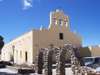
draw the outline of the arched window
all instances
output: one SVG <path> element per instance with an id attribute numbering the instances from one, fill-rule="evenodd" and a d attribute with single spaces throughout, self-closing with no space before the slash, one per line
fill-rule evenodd
<path id="1" fill-rule="evenodd" d="M 59 24 L 61 27 L 62 23 L 62 19 L 59 19 Z"/>

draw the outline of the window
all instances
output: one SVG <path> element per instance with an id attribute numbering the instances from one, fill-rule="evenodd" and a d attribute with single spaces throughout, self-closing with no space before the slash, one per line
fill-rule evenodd
<path id="1" fill-rule="evenodd" d="M 16 46 L 12 45 L 12 50 L 13 52 L 11 56 L 11 61 L 15 62 L 14 61 L 14 55 L 15 47 Z"/>
<path id="2" fill-rule="evenodd" d="M 59 39 L 62 40 L 63 40 L 63 33 L 59 33 Z"/>
<path id="3" fill-rule="evenodd" d="M 25 60 L 27 63 L 27 52 L 25 52 Z"/>

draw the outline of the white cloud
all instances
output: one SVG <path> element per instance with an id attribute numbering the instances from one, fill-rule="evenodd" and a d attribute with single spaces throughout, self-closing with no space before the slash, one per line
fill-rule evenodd
<path id="1" fill-rule="evenodd" d="M 32 7 L 32 0 L 22 0 L 23 2 L 23 9 L 27 9 L 31 7 Z"/>

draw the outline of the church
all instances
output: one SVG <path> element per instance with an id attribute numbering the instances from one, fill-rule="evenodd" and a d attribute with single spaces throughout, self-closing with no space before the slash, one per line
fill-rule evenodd
<path id="1" fill-rule="evenodd" d="M 83 49 L 82 44 L 82 38 L 79 34 L 75 33 L 70 30 L 70 24 L 68 15 L 65 15 L 63 11 L 61 10 L 56 10 L 52 12 L 50 12 L 50 21 L 49 25 L 47 29 L 42 27 L 39 28 L 41 29 L 34 29 L 14 39 L 8 43 L 4 45 L 3 49 L 2 50 L 1 56 L 1 60 L 8 61 L 12 61 L 16 64 L 27 64 L 29 65 L 34 64 L 35 60 L 36 57 L 39 50 L 39 49 L 43 48 L 47 48 L 51 45 L 54 45 L 56 47 L 62 47 L 66 44 L 71 44 L 75 46 L 76 47 L 80 48 L 81 55 L 84 57 L 93 56 L 100 56 L 100 47 L 98 46 L 93 47 L 89 46 L 90 47 L 84 47 Z"/>

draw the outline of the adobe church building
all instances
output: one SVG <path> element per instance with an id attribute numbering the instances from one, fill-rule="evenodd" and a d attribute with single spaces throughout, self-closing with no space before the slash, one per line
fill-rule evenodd
<path id="1" fill-rule="evenodd" d="M 35 62 L 35 58 L 39 50 L 39 49 L 43 48 L 47 48 L 48 47 L 52 44 L 56 47 L 61 47 L 65 45 L 63 44 L 71 44 L 77 47 L 82 48 L 81 50 L 79 50 L 84 52 L 80 52 L 83 53 L 82 56 L 85 56 L 89 53 L 84 51 L 86 50 L 87 49 L 83 49 L 82 47 L 82 39 L 80 35 L 79 37 L 79 35 L 75 33 L 70 31 L 69 18 L 67 15 L 65 15 L 63 11 L 57 10 L 55 11 L 50 13 L 50 23 L 48 29 L 41 28 L 38 30 L 36 30 L 34 29 L 28 32 L 6 44 L 5 45 L 2 50 L 1 59 L 1 60 L 8 61 L 14 61 L 15 64 L 22 64 L 26 63 L 29 64 L 33 64 Z M 92 54 L 94 57 L 96 54 L 96 53 L 100 56 L 100 48 L 99 46 L 99 50 L 97 49 L 93 49 L 93 52 L 94 54 L 90 53 L 90 55 Z M 98 51 L 99 51 L 99 53 L 97 52 Z M 91 51 L 92 53 L 92 50 Z"/>
<path id="2" fill-rule="evenodd" d="M 80 48 L 80 53 L 81 57 L 100 57 L 100 46 L 98 45 L 96 46 L 92 46 L 84 47 Z"/>

